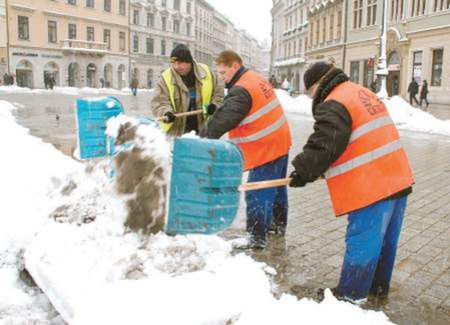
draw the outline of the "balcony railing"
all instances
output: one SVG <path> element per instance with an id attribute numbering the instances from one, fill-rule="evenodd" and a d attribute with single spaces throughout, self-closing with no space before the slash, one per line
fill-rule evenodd
<path id="1" fill-rule="evenodd" d="M 80 40 L 70 39 L 66 39 L 61 41 L 62 45 L 62 49 L 65 51 L 95 54 L 100 55 L 104 55 L 108 53 L 107 43 Z"/>

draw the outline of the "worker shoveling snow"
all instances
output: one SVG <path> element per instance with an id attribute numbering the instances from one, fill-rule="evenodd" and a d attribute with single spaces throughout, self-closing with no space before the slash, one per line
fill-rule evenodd
<path id="1" fill-rule="evenodd" d="M 270 276 L 274 272 L 244 254 L 232 254 L 231 244 L 215 235 L 168 236 L 161 232 L 155 235 L 133 232 L 125 226 L 128 214 L 127 202 L 134 194 L 118 194 L 114 183 L 109 178 L 108 161 L 94 166 L 80 164 L 61 154 L 51 146 L 29 135 L 24 128 L 17 125 L 9 112 L 11 105 L 0 101 L 0 146 L 10 154 L 4 156 L 0 172 L 2 194 L 5 200 L 1 206 L 0 235 L 0 315 L 4 324 L 41 324 L 56 323 L 54 310 L 48 307 L 45 296 L 34 294 L 19 276 L 21 250 L 25 250 L 25 267 L 68 324 L 236 324 L 291 324 L 308 323 L 385 324 L 389 322 L 383 313 L 365 311 L 356 306 L 335 300 L 328 292 L 324 302 L 319 303 L 306 299 L 298 300 L 289 294 L 277 299 L 272 295 Z M 28 168 L 32 162 L 34 168 Z"/>

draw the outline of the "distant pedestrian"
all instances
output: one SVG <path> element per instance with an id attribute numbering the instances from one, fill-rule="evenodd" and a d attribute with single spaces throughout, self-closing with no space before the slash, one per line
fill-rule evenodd
<path id="1" fill-rule="evenodd" d="M 104 88 L 105 86 L 105 82 L 104 78 L 100 78 L 101 88 Z"/>
<path id="2" fill-rule="evenodd" d="M 269 81 L 271 84 L 273 88 L 278 88 L 279 84 L 278 86 L 278 82 L 275 76 L 276 75 L 272 75 L 270 79 L 269 80 Z"/>
<path id="3" fill-rule="evenodd" d="M 131 82 L 130 86 L 133 96 L 136 96 L 137 94 L 137 90 L 139 83 L 138 79 L 136 78 L 138 77 L 133 77 L 132 81 Z"/>
<path id="4" fill-rule="evenodd" d="M 429 104 L 428 99 L 427 101 L 427 96 L 429 92 L 428 88 L 428 84 L 426 80 L 424 80 L 423 83 L 420 94 L 420 107 L 422 107 L 422 103 L 424 100 L 426 104 L 426 108 L 428 108 Z"/>
<path id="5" fill-rule="evenodd" d="M 370 85 L 370 90 L 375 93 L 377 93 L 378 86 L 377 79 L 376 79 L 372 81 Z"/>
<path id="6" fill-rule="evenodd" d="M 3 78 L 3 83 L 5 86 L 9 85 L 9 77 L 7 73 L 4 73 Z"/>
<path id="7" fill-rule="evenodd" d="M 409 85 L 408 87 L 408 91 L 410 100 L 410 105 L 413 105 L 413 99 L 418 106 L 419 104 L 419 103 L 416 97 L 419 91 L 419 86 L 414 77 L 412 80 Z"/>
<path id="8" fill-rule="evenodd" d="M 49 77 L 47 72 L 44 72 L 44 85 L 45 89 L 48 89 L 49 85 Z"/>

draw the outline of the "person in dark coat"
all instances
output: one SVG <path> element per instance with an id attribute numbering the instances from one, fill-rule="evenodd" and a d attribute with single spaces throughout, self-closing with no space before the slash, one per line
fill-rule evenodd
<path id="1" fill-rule="evenodd" d="M 428 108 L 429 104 L 428 99 L 427 101 L 427 96 L 429 92 L 428 88 L 428 84 L 426 80 L 424 80 L 423 83 L 420 94 L 420 107 L 422 107 L 422 103 L 424 100 L 426 104 L 426 108 Z"/>
<path id="2" fill-rule="evenodd" d="M 136 96 L 137 94 L 137 89 L 139 85 L 139 82 L 136 76 L 135 75 L 132 79 L 130 86 L 133 96 Z"/>
<path id="3" fill-rule="evenodd" d="M 370 90 L 375 93 L 377 93 L 378 88 L 378 84 L 377 79 L 375 79 L 371 82 L 370 86 Z"/>
<path id="4" fill-rule="evenodd" d="M 291 187 L 301 187 L 322 177 L 326 178 L 336 217 L 348 214 L 348 224 L 345 238 L 346 248 L 339 284 L 333 293 L 337 296 L 347 300 L 356 301 L 367 298 L 368 294 L 378 297 L 388 295 L 400 232 L 408 195 L 412 192 L 413 176 L 399 138 L 398 132 L 384 104 L 375 94 L 352 82 L 343 71 L 326 62 L 317 62 L 304 73 L 304 82 L 308 95 L 313 98 L 312 110 L 315 121 L 313 134 L 309 138 L 301 153 L 293 159 L 292 164 L 295 169 L 291 174 Z"/>
<path id="5" fill-rule="evenodd" d="M 410 99 L 410 105 L 413 105 L 413 99 L 418 106 L 419 104 L 419 103 L 416 97 L 419 91 L 419 86 L 414 77 L 412 80 L 409 85 L 408 87 L 408 91 Z"/>

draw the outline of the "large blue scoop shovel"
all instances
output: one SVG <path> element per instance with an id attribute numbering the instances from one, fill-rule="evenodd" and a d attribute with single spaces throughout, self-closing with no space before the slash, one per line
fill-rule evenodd
<path id="1" fill-rule="evenodd" d="M 241 185 L 243 170 L 243 161 L 240 151 L 237 146 L 230 142 L 221 140 L 212 140 L 193 138 L 177 138 L 174 144 L 172 171 L 170 185 L 168 216 L 166 226 L 166 233 L 173 235 L 180 234 L 212 234 L 225 230 L 232 224 L 238 211 L 240 192 L 281 186 L 289 184 L 290 178 L 243 184 Z"/>

